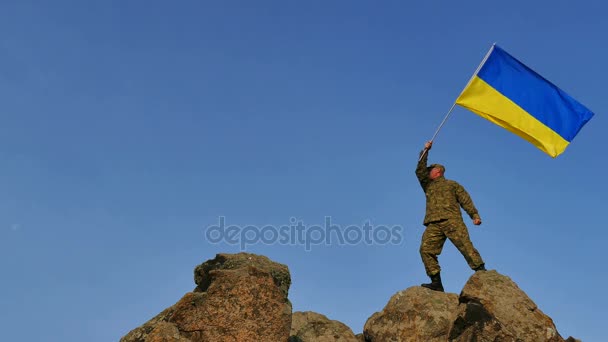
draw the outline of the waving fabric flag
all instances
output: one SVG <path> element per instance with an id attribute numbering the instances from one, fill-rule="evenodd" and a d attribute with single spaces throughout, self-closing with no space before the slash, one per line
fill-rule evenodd
<path id="1" fill-rule="evenodd" d="M 466 108 L 494 123 L 520 136 L 551 156 L 555 157 L 562 153 L 584 125 L 595 114 L 567 94 L 500 48 L 494 44 L 481 66 L 457 99 L 456 104 Z"/>

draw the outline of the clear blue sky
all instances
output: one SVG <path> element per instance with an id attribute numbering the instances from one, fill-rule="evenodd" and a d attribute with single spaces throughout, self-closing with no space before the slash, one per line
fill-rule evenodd
<path id="1" fill-rule="evenodd" d="M 554 160 L 522 139 L 459 107 L 437 139 L 429 161 L 445 163 L 448 177 L 466 186 L 485 221 L 480 228 L 469 225 L 473 241 L 489 267 L 511 277 L 555 322 L 562 336 L 572 335 L 587 341 L 601 341 L 605 336 L 606 285 L 606 181 L 606 63 L 608 59 L 606 6 L 602 1 L 416 2 L 394 1 L 19 1 L 0 2 L 0 294 L 3 313 L 0 326 L 7 341 L 114 341 L 172 304 L 193 288 L 192 268 L 221 252 L 239 252 L 239 246 L 209 243 L 204 230 L 224 216 L 230 225 L 288 225 L 291 216 L 308 224 L 322 224 L 326 215 L 341 226 L 366 222 L 403 226 L 403 243 L 396 245 L 313 246 L 309 252 L 302 246 L 256 244 L 247 249 L 289 265 L 293 281 L 289 294 L 295 311 L 310 309 L 346 323 L 358 334 L 369 315 L 381 309 L 395 292 L 428 280 L 417 250 L 423 230 L 424 196 L 413 173 L 419 149 L 430 137 L 493 41 L 597 113 L 562 156 Z M 446 290 L 458 293 L 472 272 L 449 241 L 440 258 Z"/>

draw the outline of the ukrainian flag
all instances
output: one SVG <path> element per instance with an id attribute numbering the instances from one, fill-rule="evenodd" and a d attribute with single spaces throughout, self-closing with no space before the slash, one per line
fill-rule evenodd
<path id="1" fill-rule="evenodd" d="M 554 85 L 494 44 L 481 66 L 457 99 L 455 103 L 468 109 L 488 120 L 520 136 L 554 158 L 562 153 L 585 124 L 594 115 L 591 111 Z"/>

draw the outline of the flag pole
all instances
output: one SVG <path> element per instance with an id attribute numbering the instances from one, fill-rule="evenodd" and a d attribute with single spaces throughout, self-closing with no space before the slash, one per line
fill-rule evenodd
<path id="1" fill-rule="evenodd" d="M 492 45 L 473 74 L 470 79 L 461 92 L 462 93 L 470 84 L 488 59 L 496 44 L 497 43 L 493 43 Z M 443 126 L 447 120 L 451 115 L 452 112 L 456 105 L 456 101 L 455 100 L 451 107 L 435 132 L 433 136 L 429 142 L 433 142 L 436 137 Z M 424 149 L 424 150 L 419 159 L 419 161 L 421 160 L 428 150 L 429 149 Z"/>

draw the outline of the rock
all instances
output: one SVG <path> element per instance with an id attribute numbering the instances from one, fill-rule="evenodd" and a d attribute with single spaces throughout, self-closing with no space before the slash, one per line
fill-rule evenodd
<path id="1" fill-rule="evenodd" d="M 313 312 L 297 312 L 293 313 L 292 318 L 290 337 L 290 342 L 359 342 L 350 328 L 343 323 L 335 320 L 329 320 L 326 316 Z"/>
<path id="2" fill-rule="evenodd" d="M 392 296 L 382 311 L 374 313 L 366 322 L 364 328 L 365 341 L 372 342 L 395 341 L 409 342 L 420 341 L 430 342 L 437 341 L 446 341 L 454 318 L 454 313 L 458 306 L 458 295 L 451 293 L 446 293 L 434 291 L 422 287 L 416 286 L 399 292 Z"/>
<path id="3" fill-rule="evenodd" d="M 135 329 L 122 338 L 120 342 L 146 342 L 227 341 L 288 341 L 291 324 L 291 304 L 287 298 L 290 281 L 290 275 L 287 266 L 274 262 L 263 256 L 245 253 L 236 254 L 218 254 L 215 259 L 206 262 L 196 267 L 195 274 L 196 290 L 185 295 L 174 305 L 168 308 L 140 327 Z"/>
<path id="4" fill-rule="evenodd" d="M 151 332 L 147 335 L 146 341 L 151 342 L 190 342 L 191 340 L 182 336 L 181 335 L 177 327 L 173 324 L 162 321 L 160 321 L 154 327 Z"/>
<path id="5" fill-rule="evenodd" d="M 291 279 L 289 270 L 287 266 L 282 264 L 277 263 L 264 256 L 247 253 L 240 253 L 236 254 L 217 254 L 215 259 L 209 260 L 202 264 L 197 266 L 194 271 L 194 281 L 198 285 L 195 291 L 206 291 L 210 284 L 214 278 L 213 271 L 243 269 L 252 266 L 259 270 L 267 273 L 271 275 L 275 284 L 284 294 L 287 298 L 289 288 L 291 284 Z"/>
<path id="6" fill-rule="evenodd" d="M 323 342 L 376 342 L 453 341 L 457 342 L 488 341 L 512 341 L 581 342 L 573 337 L 564 340 L 559 334 L 552 320 L 540 310 L 532 300 L 508 277 L 493 271 L 478 272 L 469 278 L 460 295 L 433 291 L 422 287 L 411 287 L 392 296 L 382 311 L 374 313 L 365 324 L 363 333 L 355 335 L 349 327 L 342 323 L 313 312 L 297 312 L 293 314 L 288 295 L 291 279 L 288 267 L 272 261 L 266 257 L 247 253 L 219 254 L 214 258 L 196 267 L 194 273 L 196 288 L 182 297 L 178 302 L 123 337 L 120 342 L 191 342 L 214 341 Z"/>
<path id="7" fill-rule="evenodd" d="M 531 299 L 508 277 L 500 274 L 495 271 L 476 272 L 465 285 L 460 295 L 458 309 L 449 336 L 449 341 L 548 341 L 552 342 L 565 341 L 558 333 L 553 321 L 539 309 Z"/>

